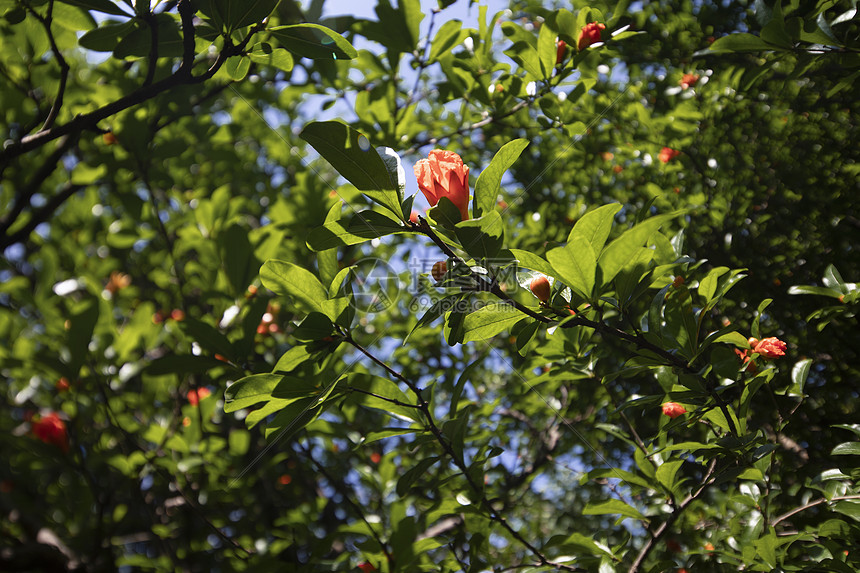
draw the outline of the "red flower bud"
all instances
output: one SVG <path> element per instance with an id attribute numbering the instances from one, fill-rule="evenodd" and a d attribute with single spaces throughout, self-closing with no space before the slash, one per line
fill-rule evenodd
<path id="1" fill-rule="evenodd" d="M 685 279 L 681 276 L 676 276 L 674 279 L 672 284 L 674 288 L 678 288 L 684 284 L 685 283 Z"/>
<path id="2" fill-rule="evenodd" d="M 674 402 L 668 402 L 661 405 L 663 414 L 673 419 L 681 415 L 686 413 L 687 411 L 681 404 Z"/>
<path id="3" fill-rule="evenodd" d="M 567 45 L 564 41 L 559 39 L 557 42 L 557 56 L 556 65 L 561 64 L 564 59 L 567 49 Z"/>
<path id="4" fill-rule="evenodd" d="M 358 568 L 364 573 L 369 573 L 377 570 L 373 565 L 367 562 L 363 562 L 358 565 Z"/>
<path id="5" fill-rule="evenodd" d="M 187 394 L 187 398 L 189 403 L 193 406 L 198 407 L 199 401 L 211 395 L 211 391 L 207 387 L 202 387 L 197 390 L 190 390 Z"/>
<path id="6" fill-rule="evenodd" d="M 109 131 L 103 134 L 103 140 L 104 144 L 109 145 L 113 145 L 117 143 L 118 141 L 116 137 L 112 132 Z"/>
<path id="7" fill-rule="evenodd" d="M 683 89 L 687 89 L 696 85 L 700 78 L 701 77 L 697 74 L 688 73 L 683 75 L 679 83 L 679 84 Z"/>
<path id="8" fill-rule="evenodd" d="M 660 152 L 658 156 L 659 161 L 663 163 L 667 163 L 682 153 L 677 150 L 667 147 L 663 147 Z"/>
<path id="9" fill-rule="evenodd" d="M 370 457 L 371 462 L 375 464 L 377 464 L 381 461 L 382 457 L 380 453 L 376 452 L 373 452 Z"/>
<path id="10" fill-rule="evenodd" d="M 285 486 L 290 484 L 292 480 L 291 476 L 288 474 L 284 474 L 279 477 L 278 482 L 281 485 Z"/>
<path id="11" fill-rule="evenodd" d="M 469 168 L 464 165 L 460 156 L 452 151 L 440 150 L 429 151 L 429 158 L 420 160 L 415 164 L 414 169 L 419 188 L 427 199 L 431 206 L 435 206 L 442 197 L 447 197 L 460 211 L 462 220 L 468 219 L 469 185 Z"/>
<path id="12" fill-rule="evenodd" d="M 578 50 L 581 51 L 593 44 L 601 41 L 601 30 L 605 29 L 605 24 L 596 22 L 591 22 L 582 27 L 579 39 L 577 45 Z"/>
<path id="13" fill-rule="evenodd" d="M 766 359 L 776 358 L 785 356 L 785 351 L 787 347 L 786 343 L 774 337 L 770 337 L 762 340 L 753 345 L 753 352 L 757 353 Z"/>
<path id="14" fill-rule="evenodd" d="M 551 286 L 546 276 L 541 276 L 532 280 L 530 284 L 530 290 L 541 302 L 545 303 L 549 301 L 551 294 Z"/>
<path id="15" fill-rule="evenodd" d="M 56 445 L 64 452 L 68 451 L 69 447 L 67 431 L 65 423 L 56 413 L 53 412 L 42 417 L 38 421 L 33 422 L 32 429 L 35 436 L 44 443 Z"/>
<path id="16" fill-rule="evenodd" d="M 183 310 L 179 309 L 174 309 L 173 311 L 172 309 L 170 316 L 173 320 L 178 321 L 184 321 L 185 317 L 185 313 Z"/>
<path id="17" fill-rule="evenodd" d="M 418 216 L 419 218 L 419 214 L 416 210 L 412 210 L 410 214 L 409 220 L 413 223 L 417 224 L 419 221 Z"/>
<path id="18" fill-rule="evenodd" d="M 55 387 L 58 392 L 67 392 L 70 388 L 70 384 L 67 378 L 62 377 L 55 383 Z"/>
<path id="19" fill-rule="evenodd" d="M 442 279 L 447 272 L 447 265 L 445 261 L 439 261 L 434 264 L 431 270 L 431 274 L 435 281 L 438 282 Z"/>

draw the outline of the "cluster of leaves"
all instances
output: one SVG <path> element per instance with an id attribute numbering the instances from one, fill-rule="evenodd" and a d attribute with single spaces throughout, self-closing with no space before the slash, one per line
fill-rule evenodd
<path id="1" fill-rule="evenodd" d="M 493 15 L 479 6 L 477 30 L 444 18 L 449 1 L 425 16 L 417 0 L 379 1 L 375 19 L 320 19 L 322 3 L 201 1 L 0 0 L 0 27 L 11 48 L 0 55 L 3 149 L 0 153 L 0 241 L 6 255 L 0 273 L 0 353 L 9 415 L 1 421 L 2 565 L 8 569 L 140 568 L 431 571 L 857 570 L 860 496 L 855 396 L 858 390 L 857 285 L 841 278 L 860 275 L 856 254 L 857 130 L 858 17 L 851 2 L 652 3 L 579 2 L 557 9 L 526 1 Z M 397 170 L 374 149 L 380 145 L 411 161 L 434 145 L 455 150 L 477 174 L 468 220 L 446 197 L 420 215 Z M 753 353 L 747 337 L 788 341 L 788 356 L 770 361 Z M 67 435 L 41 444 L 32 427 L 57 411 Z M 580 30 L 590 22 L 605 24 L 600 43 L 579 48 Z M 343 109 L 354 121 L 309 121 L 306 116 Z M 549 298 L 528 289 L 541 275 L 553 282 Z M 660 404 L 678 402 L 687 413 L 664 417 Z"/>

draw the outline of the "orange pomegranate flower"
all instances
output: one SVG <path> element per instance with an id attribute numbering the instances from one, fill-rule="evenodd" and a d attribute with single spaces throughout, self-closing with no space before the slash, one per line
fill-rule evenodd
<path id="1" fill-rule="evenodd" d="M 38 421 L 33 422 L 32 429 L 35 436 L 40 440 L 46 443 L 55 445 L 60 448 L 63 452 L 67 452 L 69 448 L 68 436 L 65 422 L 55 413 L 53 412 L 42 417 Z"/>
<path id="2" fill-rule="evenodd" d="M 770 359 L 785 356 L 785 352 L 787 348 L 787 344 L 775 337 L 769 337 L 757 342 L 753 347 L 753 352 L 758 354 L 766 359 Z"/>
<path id="3" fill-rule="evenodd" d="M 414 169 L 419 188 L 427 199 L 431 206 L 435 206 L 442 197 L 447 197 L 460 210 L 462 220 L 468 219 L 469 183 L 469 168 L 463 164 L 461 157 L 455 152 L 443 150 L 431 150 L 427 159 L 421 159 L 415 164 Z"/>
<path id="4" fill-rule="evenodd" d="M 661 405 L 663 414 L 673 419 L 687 412 L 687 411 L 681 404 L 674 402 L 668 402 Z"/>
<path id="5" fill-rule="evenodd" d="M 591 22 L 582 27 L 577 46 L 578 50 L 581 51 L 593 44 L 601 41 L 601 31 L 606 28 L 605 24 L 596 22 Z"/>

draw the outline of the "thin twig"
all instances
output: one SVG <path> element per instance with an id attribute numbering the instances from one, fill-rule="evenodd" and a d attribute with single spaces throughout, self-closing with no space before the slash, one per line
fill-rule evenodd
<path id="1" fill-rule="evenodd" d="M 796 514 L 818 505 L 835 501 L 860 499 L 860 495 L 850 495 L 846 496 L 835 496 L 829 499 L 825 498 L 821 498 L 812 502 L 807 503 L 781 515 L 771 522 L 771 526 L 775 526 L 781 522 L 791 517 Z"/>
<path id="2" fill-rule="evenodd" d="M 679 518 L 683 511 L 709 487 L 716 481 L 714 476 L 717 460 L 713 459 L 710 463 L 703 479 L 698 489 L 690 494 L 682 501 L 676 505 L 672 513 L 654 532 L 651 538 L 646 541 L 627 573 L 634 573 L 638 572 L 643 563 L 656 544 L 668 530 L 671 525 Z"/>
<path id="3" fill-rule="evenodd" d="M 536 547 L 527 540 L 509 524 L 505 517 L 496 510 L 483 494 L 481 489 L 471 476 L 463 460 L 457 455 L 452 446 L 436 423 L 430 410 L 429 404 L 422 395 L 420 388 L 374 355 L 353 339 L 349 333 L 345 331 L 344 336 L 346 341 L 363 354 L 386 371 L 394 378 L 403 383 L 416 395 L 418 407 L 426 419 L 428 428 L 449 458 L 462 473 L 469 486 L 479 496 L 479 503 L 491 519 L 497 522 L 516 540 L 529 550 L 537 559 L 540 565 L 549 565 L 565 571 L 582 571 L 579 568 L 552 562 Z"/>

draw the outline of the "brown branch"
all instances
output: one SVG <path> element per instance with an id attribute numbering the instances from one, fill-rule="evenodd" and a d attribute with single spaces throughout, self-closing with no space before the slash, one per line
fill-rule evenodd
<path id="1" fill-rule="evenodd" d="M 195 76 L 191 73 L 194 62 L 194 28 L 193 24 L 194 10 L 190 0 L 179 0 L 178 8 L 182 23 L 184 52 L 181 65 L 175 73 L 160 81 L 144 86 L 133 92 L 92 112 L 77 116 L 67 123 L 37 132 L 9 145 L 0 152 L 0 168 L 20 156 L 63 136 L 94 128 L 101 121 L 124 110 L 149 100 L 162 93 L 182 85 L 201 83 L 213 77 L 228 58 L 234 55 L 242 53 L 253 35 L 264 28 L 265 24 L 261 23 L 251 29 L 248 35 L 240 44 L 234 45 L 228 39 L 212 66 L 203 74 Z"/>
<path id="2" fill-rule="evenodd" d="M 37 19 L 44 28 L 46 32 L 52 52 L 60 67 L 60 81 L 57 94 L 47 117 L 40 131 L 48 130 L 54 123 L 62 106 L 70 68 L 60 51 L 51 29 L 54 0 L 50 0 L 47 11 L 46 16 L 43 17 L 28 5 L 27 6 L 28 11 Z"/>
<path id="3" fill-rule="evenodd" d="M 14 244 L 25 241 L 38 225 L 47 221 L 58 208 L 78 191 L 87 186 L 79 184 L 67 183 L 65 187 L 56 195 L 51 198 L 44 206 L 34 213 L 24 226 L 19 229 L 12 234 L 0 237 L 0 251 Z"/>
<path id="4" fill-rule="evenodd" d="M 31 180 L 16 196 L 15 202 L 11 210 L 0 221 L 0 246 L 5 247 L 16 242 L 7 240 L 6 233 L 14 224 L 25 208 L 30 206 L 30 201 L 35 193 L 39 190 L 46 179 L 53 173 L 61 159 L 76 142 L 76 138 L 68 137 L 61 141 L 54 152 L 50 155 L 36 172 Z"/>
<path id="5" fill-rule="evenodd" d="M 470 488 L 479 496 L 479 503 L 490 518 L 498 523 L 516 540 L 530 551 L 537 559 L 540 565 L 551 566 L 564 571 L 583 571 L 579 568 L 550 561 L 541 551 L 527 540 L 509 524 L 505 517 L 499 513 L 482 493 L 480 488 L 469 473 L 464 461 L 457 455 L 452 446 L 436 423 L 430 410 L 428 402 L 424 399 L 420 388 L 367 350 L 351 337 L 350 333 L 344 332 L 344 336 L 346 341 L 376 364 L 380 366 L 394 378 L 403 383 L 416 395 L 417 405 L 427 421 L 427 427 L 440 445 L 445 453 L 462 473 Z"/>
<path id="6" fill-rule="evenodd" d="M 394 559 L 387 544 L 382 539 L 379 533 L 376 531 L 368 520 L 362 508 L 353 499 L 343 482 L 332 477 L 322 464 L 317 461 L 313 456 L 309 447 L 302 447 L 302 450 L 318 472 L 322 474 L 334 489 L 338 491 L 347 503 L 364 523 L 367 527 L 373 537 L 379 545 L 386 557 L 389 563 L 393 563 Z"/>
<path id="7" fill-rule="evenodd" d="M 777 517 L 776 519 L 771 522 L 771 526 L 775 526 L 781 522 L 791 517 L 796 514 L 818 505 L 835 501 L 860 499 L 860 495 L 849 495 L 847 496 L 835 496 L 830 499 L 822 498 L 798 507 Z"/>
<path id="8" fill-rule="evenodd" d="M 679 518 L 683 511 L 709 487 L 716 481 L 714 476 L 717 460 L 713 459 L 710 463 L 703 480 L 698 489 L 690 494 L 675 507 L 672 513 L 655 531 L 652 535 L 645 543 L 627 573 L 635 573 L 639 571 L 643 563 L 656 544 L 668 530 L 671 525 Z"/>

